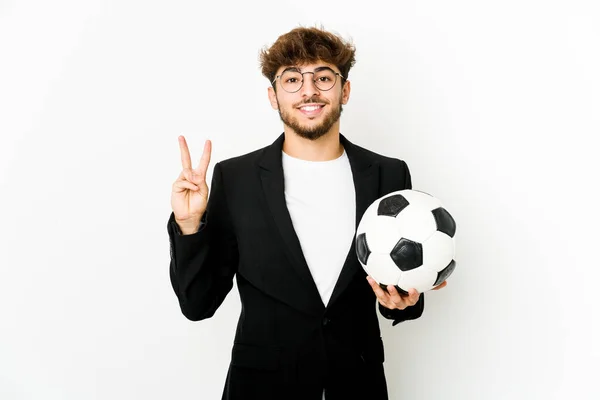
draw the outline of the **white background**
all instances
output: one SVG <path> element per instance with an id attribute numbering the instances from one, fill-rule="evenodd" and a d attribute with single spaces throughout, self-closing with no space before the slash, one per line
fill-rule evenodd
<path id="1" fill-rule="evenodd" d="M 258 51 L 295 26 L 320 24 L 354 41 L 358 60 L 349 77 L 353 86 L 350 103 L 344 109 L 341 130 L 352 142 L 408 162 L 415 188 L 438 196 L 457 220 L 457 268 L 446 289 L 428 294 L 424 317 L 392 328 L 389 320 L 381 320 L 386 349 L 386 367 L 391 399 L 599 399 L 600 350 L 598 232 L 597 136 L 600 132 L 600 12 L 596 1 L 403 1 L 393 2 L 177 1 L 0 1 L 0 399 L 34 399 L 220 399 L 240 304 L 235 288 L 212 319 L 193 324 L 181 315 L 168 276 L 169 251 L 166 224 L 170 211 L 170 186 L 181 170 L 177 135 L 186 135 L 196 164 L 206 137 L 213 140 L 213 163 L 270 144 L 283 130 L 267 99 L 267 81 L 259 72 Z"/>

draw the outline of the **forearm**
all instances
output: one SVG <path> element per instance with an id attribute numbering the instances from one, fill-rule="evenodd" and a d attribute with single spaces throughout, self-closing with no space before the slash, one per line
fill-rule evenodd
<path id="1" fill-rule="evenodd" d="M 189 319 L 195 321 L 211 317 L 223 301 L 233 286 L 233 277 L 237 263 L 233 258 L 235 253 L 226 249 L 219 249 L 224 242 L 213 239 L 211 244 L 211 230 L 205 229 L 205 225 L 200 225 L 200 229 L 195 233 L 187 235 L 180 234 L 177 227 L 172 214 L 168 224 L 169 237 L 171 248 L 170 275 L 171 283 L 179 302 L 182 313 Z"/>

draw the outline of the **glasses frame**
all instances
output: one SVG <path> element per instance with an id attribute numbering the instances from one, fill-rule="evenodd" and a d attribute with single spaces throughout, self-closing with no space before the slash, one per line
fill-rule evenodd
<path id="1" fill-rule="evenodd" d="M 296 70 L 302 77 L 301 84 L 297 90 L 293 91 L 289 91 L 285 89 L 283 85 L 281 85 L 282 89 L 288 93 L 295 93 L 301 90 L 305 82 L 304 77 L 305 74 L 313 74 L 313 83 L 319 91 L 328 91 L 332 89 L 336 85 L 338 75 L 342 79 L 342 83 L 346 78 L 340 73 L 336 72 L 332 69 L 328 67 L 318 67 L 315 71 L 311 71 L 301 72 L 296 68 L 286 68 L 281 74 L 276 76 L 271 83 L 274 85 L 277 80 L 280 79 L 283 74 L 291 70 Z M 314 74 L 323 70 L 329 70 L 334 73 L 335 79 L 334 83 L 332 85 L 329 89 L 323 89 L 319 88 L 315 79 L 314 78 Z"/>

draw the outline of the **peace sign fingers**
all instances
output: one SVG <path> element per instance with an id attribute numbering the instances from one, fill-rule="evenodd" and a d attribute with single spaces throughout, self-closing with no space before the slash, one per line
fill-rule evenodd
<path id="1" fill-rule="evenodd" d="M 206 182 L 206 174 L 209 164 L 211 156 L 211 143 L 208 139 L 205 143 L 203 153 L 197 169 L 192 169 L 191 157 L 185 137 L 181 134 L 178 138 L 181 156 L 182 170 L 180 175 L 174 183 L 172 188 L 171 203 L 175 218 L 181 229 L 184 234 L 190 234 L 195 232 L 198 228 L 199 222 L 207 207 L 209 191 Z"/>

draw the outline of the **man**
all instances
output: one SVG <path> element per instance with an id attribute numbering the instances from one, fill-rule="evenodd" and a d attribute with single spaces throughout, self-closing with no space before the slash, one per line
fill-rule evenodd
<path id="1" fill-rule="evenodd" d="M 268 97 L 273 109 L 278 110 L 285 132 L 271 145 L 248 154 L 217 163 L 214 168 L 210 194 L 205 179 L 210 159 L 211 142 L 207 141 L 198 167 L 193 169 L 185 138 L 179 137 L 183 169 L 172 189 L 172 212 L 168 225 L 171 247 L 170 277 L 183 314 L 194 321 L 211 317 L 231 290 L 235 276 L 242 304 L 223 399 L 296 399 L 311 400 L 362 399 L 379 400 L 388 398 L 383 365 L 384 353 L 376 311 L 376 299 L 380 313 L 396 323 L 421 317 L 425 298 L 413 289 L 403 297 L 392 285 L 384 289 L 367 276 L 357 260 L 353 239 L 357 225 L 366 208 L 376 199 L 390 192 L 412 187 L 409 171 L 404 161 L 379 155 L 352 144 L 339 131 L 342 106 L 348 102 L 351 86 L 347 75 L 355 60 L 355 48 L 336 35 L 316 28 L 297 28 L 282 36 L 269 48 L 261 52 L 262 73 L 269 79 Z"/>

